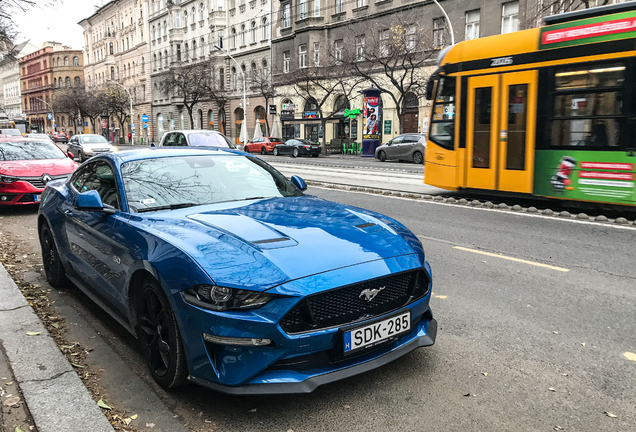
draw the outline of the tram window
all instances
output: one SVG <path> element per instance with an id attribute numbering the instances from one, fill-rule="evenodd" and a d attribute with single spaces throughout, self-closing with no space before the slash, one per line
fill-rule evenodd
<path id="1" fill-rule="evenodd" d="M 475 168 L 490 168 L 491 132 L 491 113 L 492 91 L 491 87 L 475 88 L 475 105 L 473 147 L 473 160 L 472 166 Z"/>
<path id="2" fill-rule="evenodd" d="M 455 83 L 456 81 L 454 77 L 444 77 L 439 79 L 437 84 L 436 95 L 434 101 L 433 114 L 430 128 L 429 139 L 444 148 L 451 150 L 454 148 L 454 132 L 455 110 Z"/>
<path id="3" fill-rule="evenodd" d="M 551 121 L 551 147 L 577 146 L 601 150 L 616 150 L 621 148 L 621 132 L 624 119 L 625 64 L 614 62 L 603 64 L 598 63 L 564 67 L 555 70 L 555 86 L 552 100 L 553 110 Z"/>

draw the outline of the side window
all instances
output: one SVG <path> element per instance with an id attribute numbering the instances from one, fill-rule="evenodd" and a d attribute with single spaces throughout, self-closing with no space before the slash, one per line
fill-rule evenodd
<path id="1" fill-rule="evenodd" d="M 399 137 L 395 137 L 392 141 L 391 139 L 391 144 L 399 144 L 403 142 L 404 140 L 404 136 L 397 136 Z"/>
<path id="2" fill-rule="evenodd" d="M 99 194 L 105 206 L 108 206 L 119 209 L 119 203 L 117 189 L 113 170 L 109 164 L 105 162 L 96 162 L 94 165 L 95 167 L 91 174 L 86 179 L 81 189 L 82 192 L 92 190 L 96 190 Z"/>
<path id="3" fill-rule="evenodd" d="M 454 137 L 455 101 L 456 81 L 455 77 L 450 77 L 446 76 L 439 79 L 437 83 L 436 93 L 433 106 L 431 124 L 429 134 L 429 139 L 438 145 L 449 150 L 454 150 Z"/>
<path id="4" fill-rule="evenodd" d="M 83 192 L 83 186 L 86 180 L 93 172 L 96 164 L 92 163 L 78 169 L 73 175 L 71 179 L 71 184 L 74 189 L 78 192 Z"/>
<path id="5" fill-rule="evenodd" d="M 181 146 L 188 146 L 188 143 L 186 138 L 184 134 L 178 133 L 174 135 L 176 135 L 176 144 L 174 145 Z"/>
<path id="6" fill-rule="evenodd" d="M 176 134 L 174 133 L 169 133 L 167 136 L 163 145 L 166 146 L 175 146 L 176 144 L 175 145 Z"/>

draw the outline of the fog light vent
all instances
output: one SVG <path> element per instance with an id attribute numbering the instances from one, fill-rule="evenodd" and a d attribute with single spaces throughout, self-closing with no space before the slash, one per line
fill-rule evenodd
<path id="1" fill-rule="evenodd" d="M 222 337 L 205 333 L 203 335 L 203 339 L 208 342 L 223 345 L 251 346 L 267 346 L 272 344 L 272 341 L 270 339 L 258 338 L 242 338 Z"/>

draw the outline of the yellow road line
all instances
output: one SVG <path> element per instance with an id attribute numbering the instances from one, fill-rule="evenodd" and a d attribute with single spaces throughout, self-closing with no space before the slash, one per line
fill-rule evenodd
<path id="1" fill-rule="evenodd" d="M 563 268 L 536 262 L 529 261 L 497 254 L 467 248 L 458 246 L 455 246 L 452 248 L 464 251 L 471 252 L 488 256 L 522 263 L 539 267 L 547 268 L 553 270 L 564 272 L 568 272 L 571 270 Z"/>

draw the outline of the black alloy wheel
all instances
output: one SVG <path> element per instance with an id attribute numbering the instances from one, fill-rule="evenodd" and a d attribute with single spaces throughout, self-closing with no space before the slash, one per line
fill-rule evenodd
<path id="1" fill-rule="evenodd" d="M 267 151 L 265 147 L 262 147 L 261 150 L 261 155 L 266 155 Z"/>
<path id="2" fill-rule="evenodd" d="M 381 162 L 385 162 L 386 160 L 386 155 L 384 151 L 380 151 L 379 154 L 379 159 Z"/>
<path id="3" fill-rule="evenodd" d="M 279 156 L 279 150 L 276 146 L 273 150 L 273 155 L 275 156 Z"/>
<path id="4" fill-rule="evenodd" d="M 250 153 L 249 147 L 246 145 L 244 145 L 244 149 L 243 151 L 247 153 Z"/>
<path id="5" fill-rule="evenodd" d="M 421 152 L 417 151 L 413 154 L 413 162 L 416 164 L 422 164 L 423 162 L 423 156 Z"/>
<path id="6" fill-rule="evenodd" d="M 48 225 L 45 225 L 41 228 L 39 238 L 40 242 L 45 273 L 47 280 L 52 287 L 59 288 L 67 285 L 68 283 L 63 265 L 60 260 L 59 253 L 54 241 L 52 233 Z"/>
<path id="7" fill-rule="evenodd" d="M 175 388 L 186 384 L 188 372 L 181 338 L 174 313 L 162 289 L 153 277 L 147 277 L 144 282 L 136 300 L 137 323 L 136 330 L 143 354 L 154 380 L 164 388 Z"/>
<path id="8" fill-rule="evenodd" d="M 299 152 L 298 148 L 294 148 L 292 151 L 292 155 L 295 159 L 296 158 L 299 156 Z"/>

